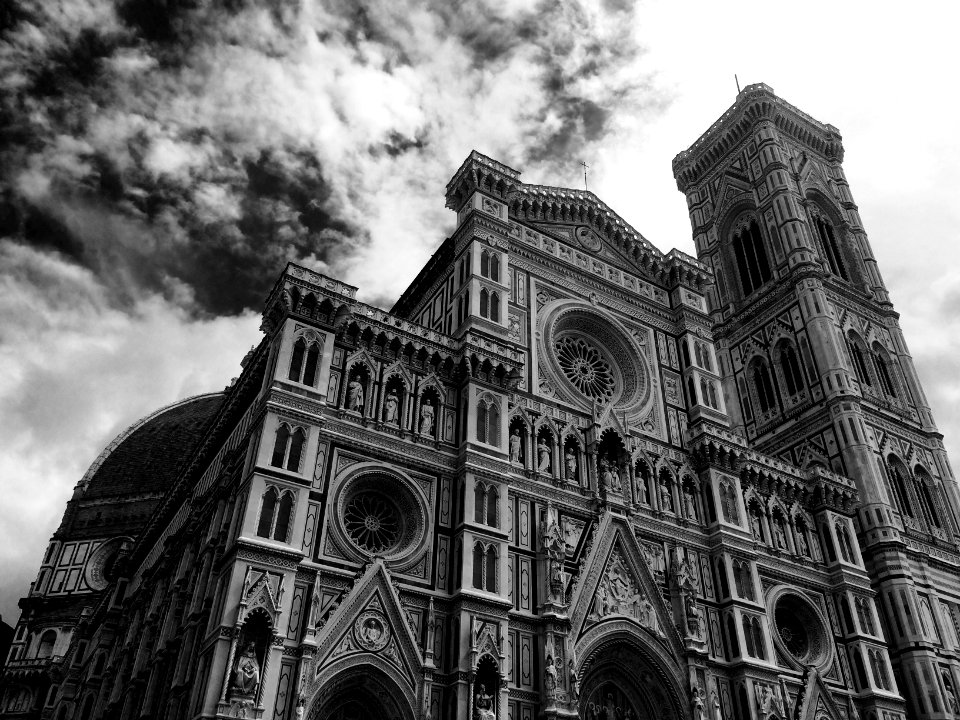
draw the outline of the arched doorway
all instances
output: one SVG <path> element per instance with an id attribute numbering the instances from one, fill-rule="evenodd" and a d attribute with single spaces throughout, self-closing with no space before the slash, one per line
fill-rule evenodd
<path id="1" fill-rule="evenodd" d="M 372 718 L 387 720 L 414 720 L 414 715 L 404 693 L 394 680 L 381 670 L 369 665 L 360 665 L 337 673 L 322 685 L 310 702 L 309 720 L 365 720 Z"/>
<path id="2" fill-rule="evenodd" d="M 619 639 L 600 645 L 585 662 L 580 673 L 579 715 L 582 720 L 680 720 L 687 716 L 680 702 L 680 690 L 675 679 L 665 672 L 654 659 L 637 644 L 626 639 Z"/>

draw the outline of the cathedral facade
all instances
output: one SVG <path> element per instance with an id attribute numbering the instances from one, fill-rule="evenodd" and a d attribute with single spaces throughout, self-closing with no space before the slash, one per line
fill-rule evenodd
<path id="1" fill-rule="evenodd" d="M 843 173 L 841 136 L 759 85 L 748 86 L 720 119 L 673 163 L 674 175 L 688 202 L 698 260 L 675 250 L 664 255 L 591 192 L 523 183 L 518 171 L 473 151 L 446 186 L 446 203 L 457 225 L 389 313 L 356 301 L 356 288 L 291 263 L 264 303 L 262 342 L 243 359 L 243 373 L 227 390 L 162 408 L 115 439 L 79 483 L 26 598 L 1 682 L 0 717 L 72 719 L 197 718 L 464 720 L 559 718 L 598 720 L 882 720 L 960 718 L 960 569 L 957 486 Z"/>

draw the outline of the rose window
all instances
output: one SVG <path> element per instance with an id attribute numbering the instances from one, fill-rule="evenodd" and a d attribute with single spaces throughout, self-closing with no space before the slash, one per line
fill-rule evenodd
<path id="1" fill-rule="evenodd" d="M 776 637 L 782 649 L 804 666 L 811 665 L 822 667 L 830 662 L 831 655 L 826 626 L 818 611 L 810 604 L 808 600 L 793 592 L 787 591 L 780 594 L 774 602 L 774 618 Z"/>
<path id="2" fill-rule="evenodd" d="M 345 529 L 352 540 L 357 546 L 371 553 L 381 553 L 395 547 L 401 538 L 403 525 L 398 508 L 390 499 L 377 492 L 361 492 L 350 499 L 345 509 L 344 520 Z"/>
<path id="3" fill-rule="evenodd" d="M 555 346 L 559 365 L 566 378 L 582 393 L 591 398 L 607 401 L 612 398 L 615 388 L 614 376 L 609 364 L 595 347 L 582 338 L 568 335 L 558 340 Z"/>

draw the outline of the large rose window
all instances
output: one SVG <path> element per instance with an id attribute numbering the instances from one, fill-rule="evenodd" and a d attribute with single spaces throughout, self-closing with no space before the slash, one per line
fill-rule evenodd
<path id="1" fill-rule="evenodd" d="M 340 549 L 356 560 L 368 559 L 374 556 L 382 557 L 393 565 L 405 567 L 425 550 L 429 533 L 430 519 L 427 509 L 429 504 L 423 488 L 406 476 L 388 467 L 375 463 L 360 463 L 351 467 L 349 472 L 338 480 L 333 491 L 334 501 L 337 512 L 331 529 Z"/>
<path id="2" fill-rule="evenodd" d="M 619 416 L 626 415 L 628 420 L 638 421 L 649 412 L 650 382 L 644 345 L 650 334 L 639 328 L 630 331 L 606 311 L 583 302 L 572 300 L 556 300 L 543 307 L 538 320 L 540 343 L 541 392 L 588 409 L 597 405 L 612 405 Z"/>
<path id="3" fill-rule="evenodd" d="M 610 365 L 603 357 L 596 347 L 582 337 L 566 336 L 559 339 L 555 344 L 558 362 L 566 377 L 579 391 L 588 397 L 608 401 L 612 398 L 615 388 L 614 376 Z"/>
<path id="4" fill-rule="evenodd" d="M 804 597 L 795 591 L 784 587 L 774 593 L 771 598 L 775 631 L 774 642 L 802 667 L 813 665 L 823 668 L 831 663 L 832 654 L 826 624 L 820 612 Z"/>
<path id="5" fill-rule="evenodd" d="M 360 492 L 350 499 L 346 506 L 344 521 L 345 527 L 350 538 L 360 548 L 374 554 L 381 554 L 397 545 L 402 535 L 402 520 L 398 509 L 393 499 L 374 491 Z"/>

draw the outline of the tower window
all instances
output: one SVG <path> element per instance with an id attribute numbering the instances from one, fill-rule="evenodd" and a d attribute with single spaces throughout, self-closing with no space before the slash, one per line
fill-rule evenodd
<path id="1" fill-rule="evenodd" d="M 270 465 L 295 472 L 299 472 L 306 435 L 304 429 L 299 427 L 293 429 L 286 423 L 281 423 L 277 430 L 274 448 Z"/>
<path id="2" fill-rule="evenodd" d="M 752 380 L 758 403 L 761 414 L 776 408 L 776 398 L 769 368 L 763 361 L 758 360 L 753 364 L 752 373 Z"/>
<path id="3" fill-rule="evenodd" d="M 802 391 L 804 387 L 804 382 L 802 373 L 796 351 L 791 344 L 784 342 L 781 346 L 779 356 L 781 368 L 787 392 L 791 397 Z"/>
<path id="4" fill-rule="evenodd" d="M 297 339 L 294 345 L 288 376 L 289 380 L 307 385 L 314 386 L 316 381 L 316 375 L 320 352 L 319 344 L 315 342 L 308 342 L 302 337 Z"/>
<path id="5" fill-rule="evenodd" d="M 478 399 L 476 419 L 476 435 L 478 441 L 500 447 L 500 423 L 499 406 L 491 396 Z"/>
<path id="6" fill-rule="evenodd" d="M 864 359 L 864 352 L 861 346 L 860 340 L 851 332 L 848 336 L 847 343 L 856 376 L 861 383 L 872 388 L 872 380 Z"/>
<path id="7" fill-rule="evenodd" d="M 497 592 L 498 582 L 497 553 L 493 544 L 484 547 L 482 543 L 476 541 L 473 552 L 473 587 L 490 592 Z"/>
<path id="8" fill-rule="evenodd" d="M 496 322 L 500 322 L 500 298 L 499 293 L 489 291 L 484 287 L 480 292 L 480 316 Z"/>
<path id="9" fill-rule="evenodd" d="M 892 363 L 885 351 L 878 343 L 874 343 L 871 354 L 876 375 L 882 392 L 889 397 L 895 398 L 898 397 L 895 384 L 893 382 L 890 367 Z"/>
<path id="10" fill-rule="evenodd" d="M 261 498 L 261 506 L 257 529 L 257 536 L 284 542 L 288 541 L 289 527 L 293 512 L 294 498 L 293 492 L 289 490 L 281 492 L 275 486 L 269 486 Z"/>
<path id="11" fill-rule="evenodd" d="M 483 250 L 481 254 L 481 275 L 496 282 L 500 282 L 500 263 L 499 254 L 490 250 Z"/>
<path id="12" fill-rule="evenodd" d="M 896 504 L 902 513 L 912 518 L 914 515 L 913 509 L 910 503 L 906 485 L 906 469 L 898 458 L 892 455 L 888 459 L 887 468 L 891 486 Z"/>
<path id="13" fill-rule="evenodd" d="M 744 298 L 750 295 L 771 278 L 771 272 L 763 240 L 758 226 L 755 220 L 751 220 L 750 224 L 746 228 L 741 228 L 735 233 L 732 243 Z"/>
<path id="14" fill-rule="evenodd" d="M 832 225 L 817 214 L 814 218 L 814 224 L 822 247 L 829 271 L 845 280 L 849 280 L 849 275 L 843 259 L 837 239 Z"/>

